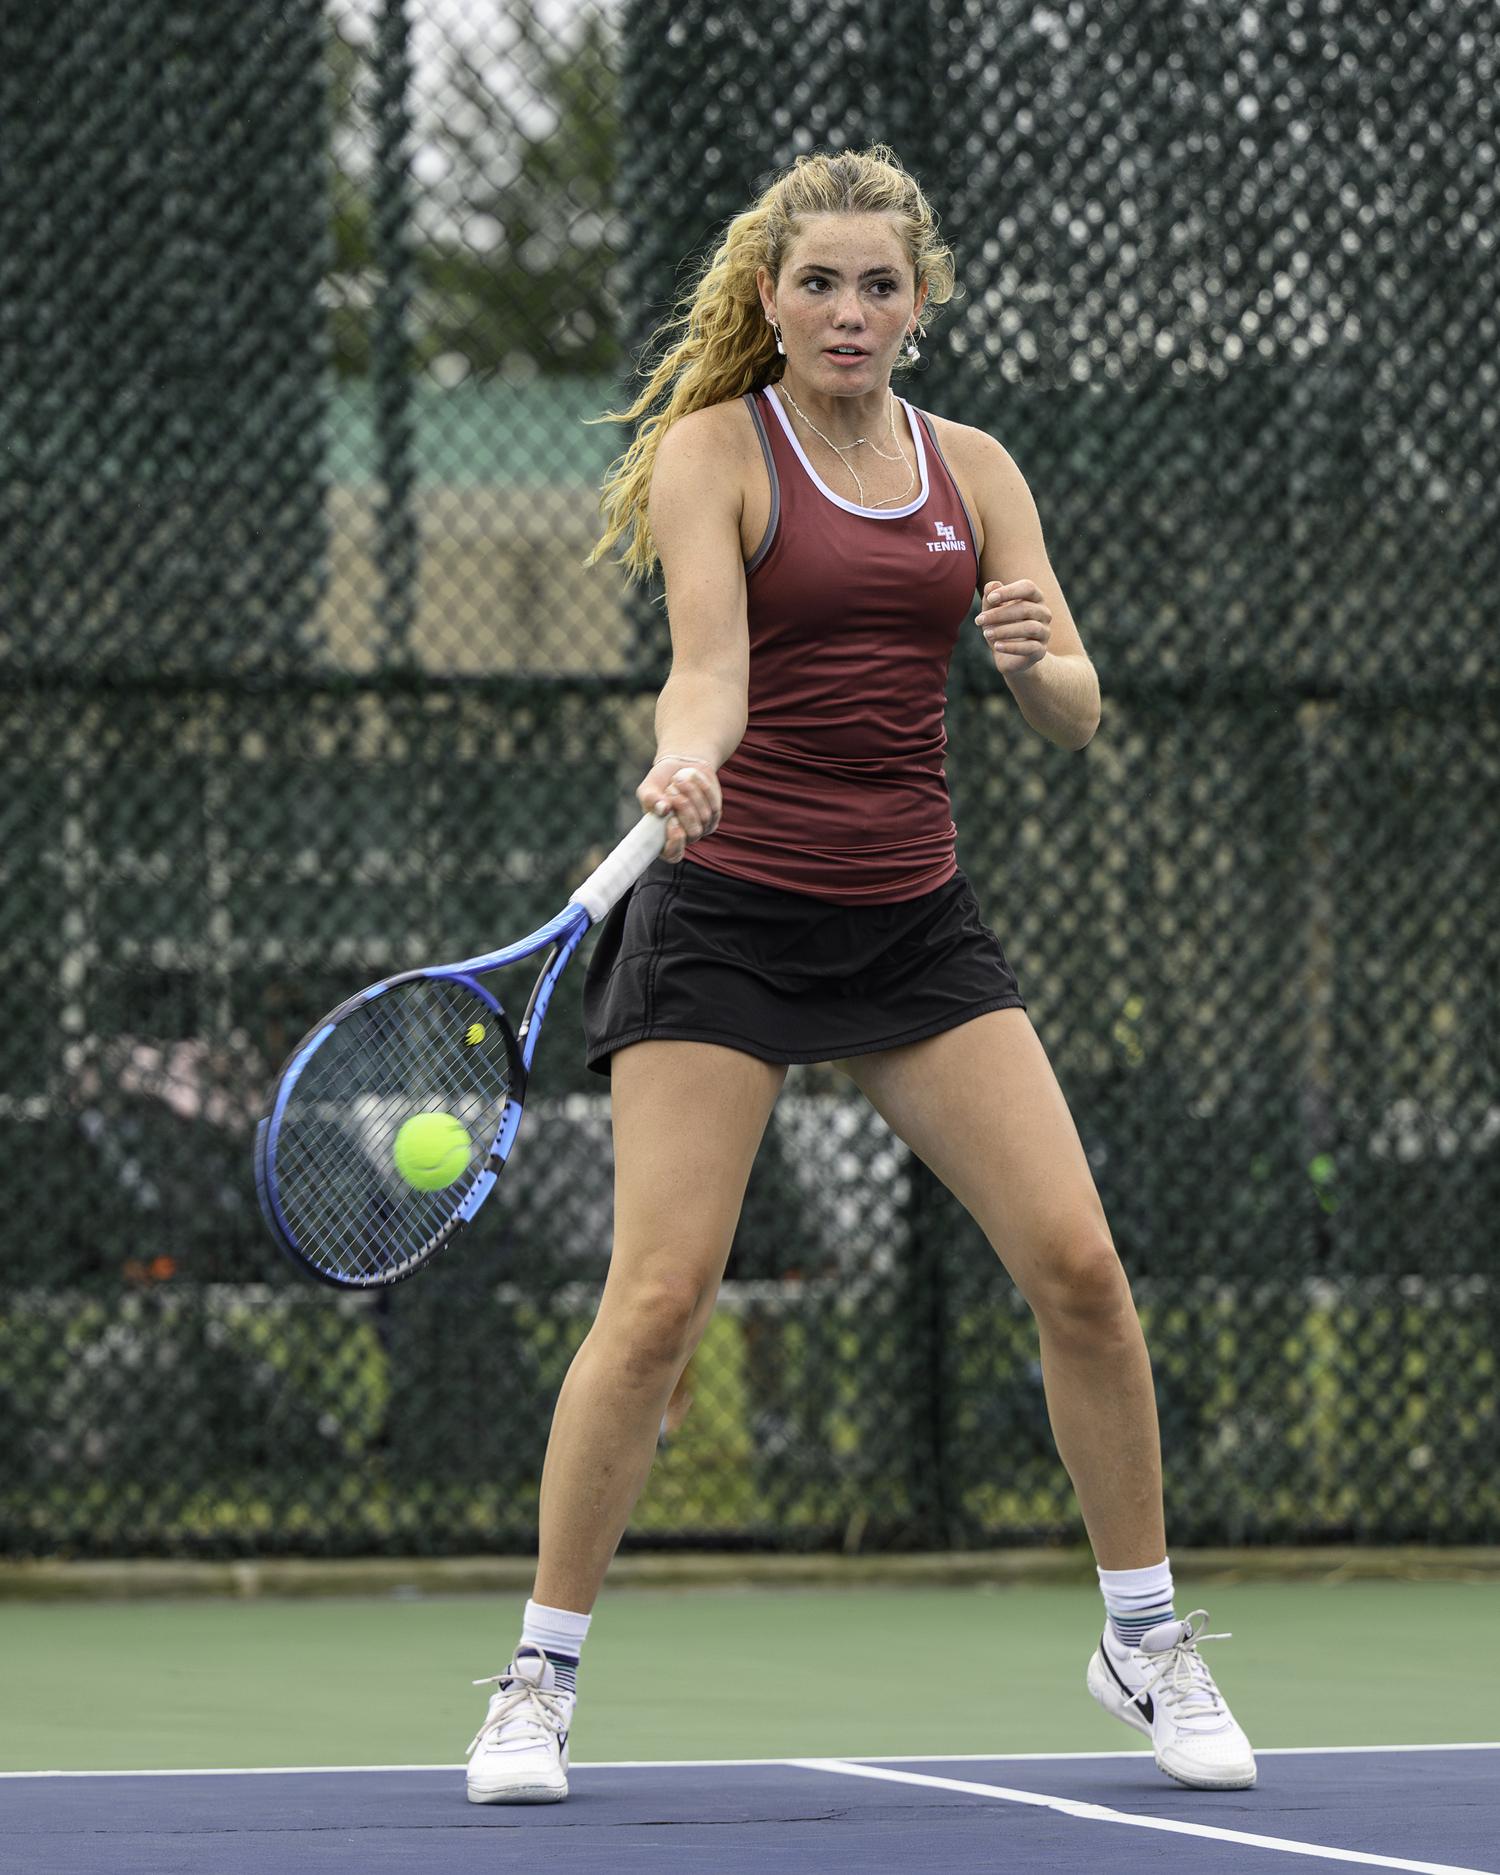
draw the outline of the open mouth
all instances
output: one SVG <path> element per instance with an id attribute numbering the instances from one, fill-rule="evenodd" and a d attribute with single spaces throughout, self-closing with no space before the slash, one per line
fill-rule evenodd
<path id="1" fill-rule="evenodd" d="M 862 359 L 868 355 L 862 348 L 847 345 L 825 348 L 825 355 L 842 360 L 855 361 Z"/>

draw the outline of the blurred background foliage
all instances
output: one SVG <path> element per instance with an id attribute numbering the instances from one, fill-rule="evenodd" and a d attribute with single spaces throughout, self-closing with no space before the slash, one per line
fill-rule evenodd
<path id="1" fill-rule="evenodd" d="M 415 360 L 447 389 L 473 375 L 497 373 L 522 384 L 539 374 L 594 377 L 620 368 L 619 310 L 611 281 L 622 233 L 615 198 L 620 136 L 615 23 L 589 5 L 573 9 L 561 28 L 546 26 L 532 4 L 473 10 L 469 30 L 443 44 L 425 81 L 413 123 L 415 216 L 410 239 L 418 286 L 412 311 Z M 369 372 L 372 277 L 378 267 L 370 191 L 372 160 L 369 17 L 348 10 L 335 18 L 327 38 L 333 252 L 327 287 L 335 367 L 342 378 Z"/>

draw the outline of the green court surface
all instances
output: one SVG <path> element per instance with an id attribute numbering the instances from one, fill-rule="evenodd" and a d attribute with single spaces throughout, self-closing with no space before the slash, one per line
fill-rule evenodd
<path id="1" fill-rule="evenodd" d="M 1021 1586 L 999 1589 L 756 1590 L 605 1595 L 584 1655 L 574 1753 L 579 1760 L 1058 1751 L 1130 1748 L 1133 1736 L 1094 1707 L 1082 1686 L 1100 1615 L 1097 1595 L 1082 1586 Z M 501 1666 L 517 1633 L 520 1597 L 0 1604 L 0 1770 L 457 1763 L 482 1715 L 485 1695 L 468 1682 Z M 1336 1586 L 1237 1584 L 1180 1597 L 1179 1609 L 1207 1604 L 1212 1627 L 1235 1635 L 1205 1651 L 1253 1742 L 1276 1746 L 1480 1741 L 1500 1735 L 1490 1672 L 1500 1639 L 1500 1584 L 1357 1582 Z"/>

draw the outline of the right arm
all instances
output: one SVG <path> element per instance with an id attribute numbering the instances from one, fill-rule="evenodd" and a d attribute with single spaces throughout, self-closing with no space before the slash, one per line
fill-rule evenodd
<path id="1" fill-rule="evenodd" d="M 637 791 L 644 812 L 671 816 L 663 857 L 675 864 L 689 843 L 714 830 L 722 807 L 716 771 L 738 746 L 747 722 L 749 642 L 741 527 L 746 491 L 746 466 L 737 405 L 704 409 L 676 422 L 661 439 L 652 476 L 648 515 L 664 575 L 673 654 L 672 667 L 656 708 L 657 759 Z"/>

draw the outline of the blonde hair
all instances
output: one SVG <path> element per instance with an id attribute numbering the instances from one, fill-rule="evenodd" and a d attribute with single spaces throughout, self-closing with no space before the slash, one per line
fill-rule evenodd
<path id="1" fill-rule="evenodd" d="M 656 334 L 646 351 L 659 357 L 646 384 L 628 410 L 599 420 L 640 423 L 634 441 L 605 478 L 600 506 L 607 530 L 589 558 L 592 564 L 625 538 L 621 559 L 633 577 L 646 578 L 658 560 L 648 520 L 648 498 L 657 450 L 668 427 L 696 410 L 731 400 L 780 376 L 780 362 L 759 295 L 756 272 L 763 266 L 778 280 L 788 250 L 807 217 L 826 214 L 885 214 L 892 217 L 920 285 L 927 283 L 927 308 L 948 301 L 954 289 L 953 254 L 938 236 L 936 216 L 920 188 L 889 148 L 878 144 L 867 151 L 804 155 L 767 188 L 752 207 L 735 217 L 673 316 Z"/>

